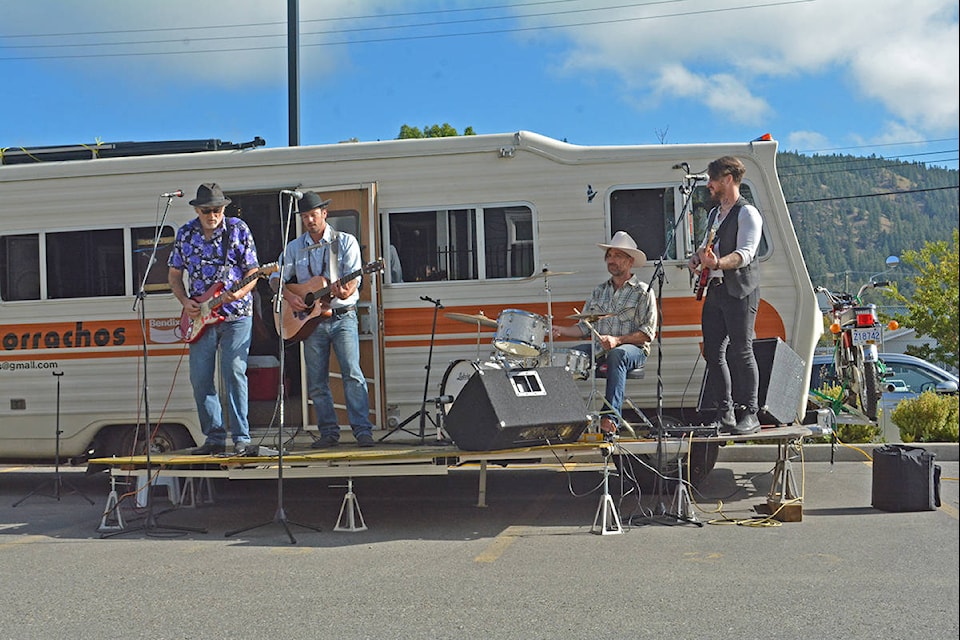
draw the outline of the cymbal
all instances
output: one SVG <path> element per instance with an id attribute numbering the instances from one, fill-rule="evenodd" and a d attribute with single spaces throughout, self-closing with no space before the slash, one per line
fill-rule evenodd
<path id="1" fill-rule="evenodd" d="M 526 281 L 535 280 L 542 277 L 545 278 L 556 276 L 572 275 L 577 272 L 571 271 L 556 271 L 544 270 L 521 280 Z"/>
<path id="2" fill-rule="evenodd" d="M 594 322 L 599 319 L 609 317 L 615 314 L 606 313 L 602 314 L 596 313 L 576 313 L 565 317 L 569 319 L 584 320 L 590 322 Z"/>
<path id="3" fill-rule="evenodd" d="M 455 320 L 471 324 L 478 324 L 485 327 L 497 328 L 498 326 L 497 321 L 482 314 L 474 315 L 450 312 L 451 313 L 445 313 L 445 317 Z"/>

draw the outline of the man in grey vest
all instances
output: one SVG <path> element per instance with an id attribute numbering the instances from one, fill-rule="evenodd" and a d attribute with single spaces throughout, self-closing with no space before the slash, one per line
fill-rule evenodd
<path id="1" fill-rule="evenodd" d="M 760 301 L 758 268 L 756 262 L 762 231 L 762 219 L 758 210 L 740 195 L 740 185 L 746 170 L 744 164 L 737 158 L 726 156 L 710 162 L 707 171 L 709 178 L 707 188 L 717 205 L 710 213 L 707 226 L 711 231 L 687 265 L 693 272 L 699 266 L 708 271 L 706 295 L 701 314 L 704 356 L 707 364 L 709 389 L 704 393 L 708 397 L 718 399 L 717 412 L 721 431 L 738 435 L 747 435 L 760 430 L 758 411 L 759 372 L 753 350 L 756 317 Z"/>

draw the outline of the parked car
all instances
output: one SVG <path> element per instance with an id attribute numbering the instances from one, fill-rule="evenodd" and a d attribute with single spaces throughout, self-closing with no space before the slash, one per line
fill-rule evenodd
<path id="1" fill-rule="evenodd" d="M 894 353 L 882 353 L 878 355 L 885 366 L 885 374 L 880 409 L 887 415 L 904 399 L 917 397 L 924 391 L 931 390 L 941 393 L 958 393 L 958 377 L 947 371 L 922 359 L 910 355 Z M 833 373 L 833 354 L 814 355 L 811 376 L 811 390 L 820 390 L 824 380 L 829 380 Z"/>

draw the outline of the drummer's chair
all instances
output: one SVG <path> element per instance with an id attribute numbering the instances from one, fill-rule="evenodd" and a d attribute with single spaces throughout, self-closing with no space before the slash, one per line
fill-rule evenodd
<path id="1" fill-rule="evenodd" d="M 614 416 L 618 425 L 618 429 L 625 432 L 632 437 L 636 435 L 632 424 L 623 417 L 622 412 L 618 414 L 609 406 L 605 406 L 601 412 L 601 417 L 607 417 Z M 639 407 L 637 407 L 625 390 L 623 401 L 623 405 L 629 408 L 632 412 L 638 416 L 639 421 L 636 425 L 650 429 L 654 428 L 652 424 Z M 639 380 L 645 377 L 644 365 L 639 367 L 632 369 L 627 372 L 627 380 Z M 595 367 L 595 373 L 596 379 L 606 379 L 607 365 L 605 361 Z M 606 405 L 606 401 L 604 397 L 602 402 Z"/>

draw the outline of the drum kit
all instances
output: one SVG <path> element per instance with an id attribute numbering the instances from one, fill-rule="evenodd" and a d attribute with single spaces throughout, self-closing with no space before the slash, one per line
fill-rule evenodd
<path id="1" fill-rule="evenodd" d="M 503 309 L 495 320 L 481 311 L 477 314 L 446 313 L 444 317 L 477 326 L 477 358 L 473 360 L 461 359 L 451 362 L 443 376 L 439 393 L 451 403 L 444 406 L 447 411 L 470 377 L 477 371 L 507 371 L 545 367 L 562 367 L 576 380 L 592 379 L 593 368 L 590 354 L 576 348 L 553 348 L 552 319 L 552 302 L 550 298 L 549 277 L 571 275 L 576 272 L 555 272 L 545 268 L 539 273 L 524 279 L 528 281 L 543 278 L 548 298 L 548 317 L 518 309 Z M 496 330 L 492 342 L 496 352 L 485 362 L 480 356 L 481 333 L 485 328 Z M 585 322 L 595 334 L 592 323 L 610 314 L 582 313 L 577 312 L 566 318 Z"/>

